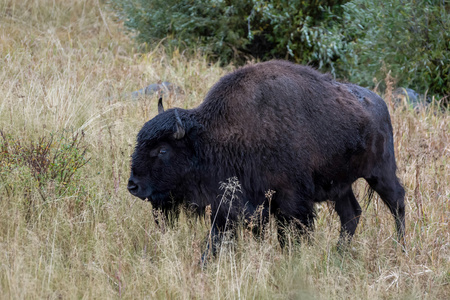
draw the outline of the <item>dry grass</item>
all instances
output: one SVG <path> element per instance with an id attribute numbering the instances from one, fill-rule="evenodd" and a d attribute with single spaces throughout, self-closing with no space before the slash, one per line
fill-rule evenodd
<path id="1" fill-rule="evenodd" d="M 25 167 L 10 169 L 0 168 L 0 222 L 0 290 L 4 299 L 54 298 L 201 299 L 326 299 L 331 298 L 450 299 L 450 136 L 450 115 L 434 107 L 417 113 L 408 108 L 392 110 L 399 169 L 398 173 L 406 189 L 407 215 L 406 251 L 402 252 L 395 241 L 394 222 L 385 206 L 376 198 L 365 210 L 350 250 L 342 255 L 335 250 L 339 226 L 338 217 L 325 205 L 321 205 L 312 243 L 293 246 L 281 252 L 272 227 L 263 241 L 257 242 L 243 228 L 238 240 L 223 246 L 219 257 L 202 270 L 198 264 L 208 226 L 207 222 L 182 216 L 175 228 L 159 228 L 153 221 L 150 204 L 134 199 L 126 190 L 130 155 L 133 149 L 136 134 L 144 122 L 156 114 L 156 99 L 133 100 L 121 95 L 159 81 L 168 81 L 183 89 L 184 95 L 168 99 L 172 106 L 192 107 L 200 103 L 210 86 L 228 71 L 207 63 L 203 57 L 186 59 L 181 53 L 168 57 L 162 49 L 143 55 L 136 52 L 132 43 L 112 20 L 105 6 L 99 1 L 28 0 L 18 1 L 0 0 L 0 130 L 25 143 L 65 130 L 85 133 L 84 143 L 88 148 L 89 163 L 78 170 L 70 188 L 57 195 L 51 187 L 57 183 L 49 181 L 47 186 L 38 186 Z M 363 182 L 355 186 L 360 199 L 364 193 Z"/>

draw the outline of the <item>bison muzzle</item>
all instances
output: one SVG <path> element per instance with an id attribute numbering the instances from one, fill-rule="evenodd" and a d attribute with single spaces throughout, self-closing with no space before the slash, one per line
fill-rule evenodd
<path id="1" fill-rule="evenodd" d="M 159 114 L 145 124 L 138 134 L 136 146 L 132 159 L 131 174 L 128 184 L 129 193 L 140 198 L 149 200 L 153 206 L 167 212 L 179 205 L 187 205 L 202 213 L 207 205 L 211 206 L 212 237 L 215 242 L 228 224 L 235 224 L 240 217 L 249 218 L 260 208 L 265 222 L 272 213 L 278 222 L 280 243 L 284 241 L 282 228 L 288 224 L 296 224 L 302 232 L 312 229 L 315 215 L 314 203 L 331 200 L 341 222 L 340 243 L 349 241 L 354 234 L 361 214 L 361 209 L 352 190 L 352 183 L 363 177 L 372 189 L 377 192 L 394 217 L 399 238 L 404 236 L 405 219 L 404 190 L 397 177 L 391 121 L 386 104 L 377 94 L 356 85 L 339 82 L 310 68 L 283 61 L 271 61 L 243 67 L 225 76 L 211 88 L 202 104 L 192 109 L 163 109 L 161 99 L 158 106 Z M 239 193 L 233 202 L 220 203 L 220 183 L 236 176 L 240 183 Z M 270 200 L 264 194 L 270 190 L 275 192 Z"/>

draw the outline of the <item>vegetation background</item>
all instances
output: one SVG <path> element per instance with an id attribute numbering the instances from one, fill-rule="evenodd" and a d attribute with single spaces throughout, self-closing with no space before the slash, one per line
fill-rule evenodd
<path id="1" fill-rule="evenodd" d="M 405 252 L 396 243 L 393 218 L 377 197 L 370 203 L 364 201 L 365 183 L 357 182 L 354 188 L 364 207 L 362 218 L 350 250 L 340 254 L 335 250 L 339 228 L 338 218 L 328 203 L 318 206 L 318 221 L 310 243 L 292 244 L 283 252 L 279 247 L 273 226 L 267 229 L 262 240 L 257 242 L 243 227 L 237 240 L 223 245 L 218 257 L 202 270 L 199 261 L 208 227 L 208 220 L 188 218 L 184 213 L 173 228 L 155 224 L 150 204 L 133 198 L 126 190 L 130 158 L 138 131 L 144 122 L 156 114 L 156 98 L 150 97 L 133 100 L 125 95 L 152 83 L 168 80 L 182 91 L 167 98 L 167 106 L 193 107 L 199 104 L 210 87 L 222 76 L 235 67 L 212 62 L 205 56 L 163 43 L 143 53 L 125 33 L 105 2 L 81 0 L 0 0 L 0 298 L 12 299 L 255 299 L 450 299 L 450 120 L 448 108 L 442 108 L 443 97 L 431 97 L 429 108 L 416 110 L 406 105 L 394 106 L 390 98 L 396 79 L 385 75 L 383 95 L 391 110 L 400 177 L 406 189 L 407 216 Z"/>
<path id="2" fill-rule="evenodd" d="M 143 47 L 149 47 L 158 42 L 169 48 L 202 51 L 212 58 L 226 64 L 230 62 L 241 64 L 251 58 L 263 59 L 282 58 L 305 64 L 310 64 L 336 76 L 364 86 L 385 88 L 383 80 L 390 72 L 400 86 L 412 88 L 422 94 L 429 94 L 443 97 L 450 95 L 450 0 L 444 0 L 350 0 L 207 0 L 109 0 L 118 18 L 124 21 L 125 26 Z M 443 100 L 449 102 L 448 97 Z"/>

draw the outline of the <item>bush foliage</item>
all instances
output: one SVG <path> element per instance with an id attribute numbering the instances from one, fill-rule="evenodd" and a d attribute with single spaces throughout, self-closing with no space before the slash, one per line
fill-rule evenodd
<path id="1" fill-rule="evenodd" d="M 450 94 L 450 1 L 424 0 L 413 0 L 409 1 L 399 0 L 382 1 L 354 0 L 344 5 L 344 20 L 342 27 L 349 41 L 347 43 L 347 61 L 342 66 L 341 72 L 351 80 L 367 86 L 373 85 L 373 79 L 380 81 L 390 72 L 400 86 L 410 87 L 422 93 L 428 90 L 433 94 L 444 96 Z"/>
<path id="2" fill-rule="evenodd" d="M 381 1 L 355 0 L 351 1 L 339 0 L 279 0 L 275 1 L 257 0 L 181 0 L 110 0 L 110 5 L 128 29 L 134 32 L 138 42 L 151 47 L 161 43 L 171 49 L 201 51 L 225 63 L 232 61 L 239 64 L 250 58 L 265 60 L 275 58 L 289 59 L 299 63 L 308 64 L 330 72 L 334 75 L 365 86 L 373 86 L 384 78 L 389 71 L 398 81 L 399 85 L 410 87 L 423 93 L 427 90 L 442 97 L 450 93 L 450 5 L 448 0 L 397 0 Z"/>
<path id="3" fill-rule="evenodd" d="M 251 57 L 267 60 L 273 58 L 283 58 L 319 65 L 332 65 L 334 58 L 340 55 L 340 43 L 322 24 L 332 25 L 342 14 L 341 4 L 348 2 L 343 0 L 273 1 L 251 0 L 214 0 L 210 1 L 200 0 L 124 0 L 110 0 L 111 5 L 127 28 L 134 31 L 137 41 L 151 46 L 162 42 L 166 46 L 179 48 L 200 50 L 226 63 L 232 61 L 240 63 Z"/>
<path id="4" fill-rule="evenodd" d="M 44 202 L 49 195 L 48 190 L 51 189 L 57 197 L 65 194 L 73 194 L 78 188 L 78 171 L 89 161 L 85 158 L 87 149 L 84 143 L 84 133 L 80 134 L 71 134 L 64 132 L 57 134 L 44 135 L 34 140 L 24 142 L 19 138 L 0 131 L 0 188 L 5 188 L 8 194 L 14 193 L 16 189 L 21 190 L 28 190 L 36 187 Z"/>

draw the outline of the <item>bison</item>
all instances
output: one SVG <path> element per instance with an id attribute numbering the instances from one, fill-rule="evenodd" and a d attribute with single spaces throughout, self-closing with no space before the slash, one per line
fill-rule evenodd
<path id="1" fill-rule="evenodd" d="M 314 203 L 328 200 L 333 202 L 341 223 L 339 243 L 348 243 L 355 231 L 362 211 L 352 190 L 352 183 L 363 177 L 372 189 L 377 192 L 394 217 L 399 238 L 404 236 L 405 220 L 404 190 L 397 177 L 391 120 L 385 102 L 375 93 L 353 84 L 336 82 L 330 75 L 323 74 L 309 67 L 276 60 L 242 67 L 220 79 L 211 89 L 202 103 L 194 109 L 171 109 L 164 111 L 161 100 L 158 105 L 159 114 L 145 124 L 138 134 L 135 150 L 132 156 L 131 173 L 127 188 L 132 195 L 149 200 L 154 207 L 167 211 L 181 204 L 195 208 L 199 213 L 211 205 L 212 242 L 217 241 L 228 224 L 234 224 L 242 217 L 249 219 L 259 208 L 264 220 L 271 214 L 275 216 L 279 227 L 279 240 L 283 246 L 283 227 L 292 222 L 303 232 L 312 229 L 315 216 Z M 231 177 L 238 177 L 240 188 L 234 200 L 225 203 L 221 202 L 220 183 Z M 270 199 L 264 195 L 269 189 L 275 192 Z"/>

